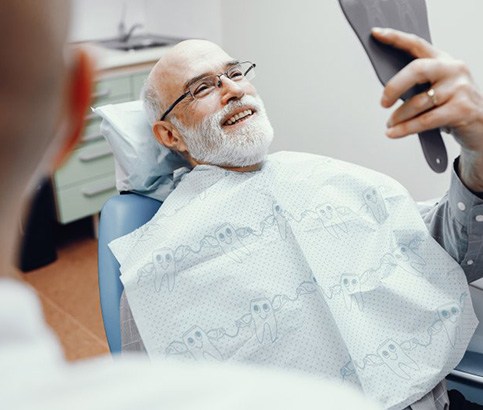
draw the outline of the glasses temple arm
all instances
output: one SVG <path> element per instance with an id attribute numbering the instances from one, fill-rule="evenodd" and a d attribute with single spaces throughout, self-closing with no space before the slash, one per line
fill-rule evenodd
<path id="1" fill-rule="evenodd" d="M 251 63 L 251 65 L 248 69 L 244 74 L 245 77 L 250 71 L 256 67 L 256 64 L 255 63 Z"/>
<path id="2" fill-rule="evenodd" d="M 188 90 L 187 92 L 180 96 L 165 112 L 160 119 L 160 121 L 163 121 L 166 116 L 174 109 L 176 105 L 189 95 L 190 93 Z"/>

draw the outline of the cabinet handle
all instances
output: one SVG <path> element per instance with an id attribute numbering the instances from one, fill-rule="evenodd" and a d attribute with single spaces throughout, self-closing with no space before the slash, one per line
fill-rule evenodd
<path id="1" fill-rule="evenodd" d="M 88 198 L 95 196 L 114 189 L 116 188 L 115 183 L 111 182 L 113 181 L 107 181 L 109 182 L 104 182 L 92 187 L 83 189 L 81 191 L 84 196 Z"/>
<path id="2" fill-rule="evenodd" d="M 87 142 L 98 140 L 103 138 L 103 135 L 100 133 L 94 133 L 96 134 L 87 135 L 82 138 L 82 141 Z"/>
<path id="3" fill-rule="evenodd" d="M 86 120 L 84 121 L 90 121 L 97 118 L 101 118 L 97 115 L 99 114 L 93 113 L 89 113 L 91 114 L 87 114 L 84 119 Z"/>
<path id="4" fill-rule="evenodd" d="M 82 162 L 88 162 L 107 156 L 112 155 L 112 152 L 109 146 L 106 146 L 102 148 L 92 152 L 81 154 L 78 159 Z"/>
<path id="5" fill-rule="evenodd" d="M 108 97 L 111 93 L 111 89 L 106 89 L 104 90 L 100 90 L 92 94 L 92 98 L 95 99 L 103 98 Z"/>

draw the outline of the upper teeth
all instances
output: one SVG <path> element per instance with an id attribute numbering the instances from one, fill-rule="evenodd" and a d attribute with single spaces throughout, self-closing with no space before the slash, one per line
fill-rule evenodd
<path id="1" fill-rule="evenodd" d="M 227 120 L 226 122 L 228 125 L 232 125 L 233 124 L 238 120 L 252 114 L 252 110 L 248 109 L 235 115 Z"/>

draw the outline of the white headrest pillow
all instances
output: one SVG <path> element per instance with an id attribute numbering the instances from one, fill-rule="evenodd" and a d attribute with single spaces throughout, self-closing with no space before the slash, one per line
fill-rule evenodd
<path id="1" fill-rule="evenodd" d="M 166 148 L 156 141 L 145 113 L 142 102 L 138 100 L 130 102 L 102 106 L 93 109 L 95 113 L 102 117 L 101 132 L 108 142 L 113 152 L 115 160 L 116 186 L 119 191 L 131 191 L 163 201 L 174 188 L 177 181 L 177 176 L 182 174 L 189 169 L 187 163 L 182 157 Z"/>

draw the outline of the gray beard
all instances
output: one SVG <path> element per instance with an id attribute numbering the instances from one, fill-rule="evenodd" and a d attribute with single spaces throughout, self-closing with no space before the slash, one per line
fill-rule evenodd
<path id="1" fill-rule="evenodd" d="M 269 121 L 262 101 L 259 97 L 245 96 L 241 99 L 231 103 L 218 112 L 206 118 L 198 125 L 192 128 L 185 127 L 177 118 L 173 118 L 172 122 L 177 128 L 185 140 L 189 153 L 197 162 L 221 166 L 240 167 L 253 165 L 262 162 L 268 153 L 268 149 L 273 139 L 273 129 Z M 253 118 L 248 119 L 247 124 L 243 124 L 230 132 L 225 132 L 221 125 L 222 119 L 236 108 L 242 108 L 248 105 L 253 106 L 256 111 Z"/>

